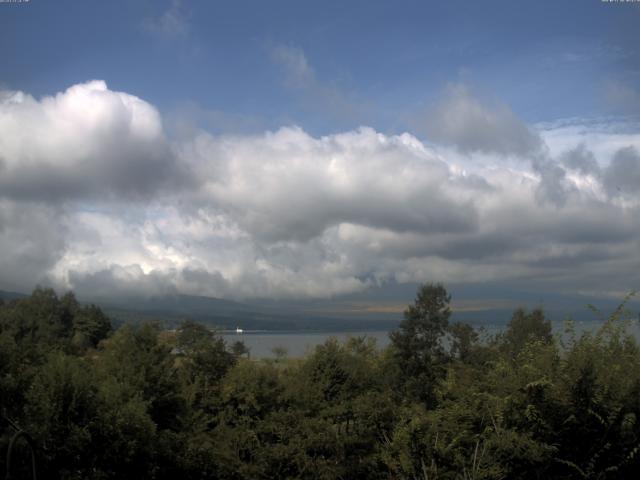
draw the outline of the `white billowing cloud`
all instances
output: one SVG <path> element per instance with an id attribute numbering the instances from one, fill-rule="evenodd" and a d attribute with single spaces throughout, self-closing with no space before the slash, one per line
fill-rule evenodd
<path id="1" fill-rule="evenodd" d="M 493 112 L 495 128 L 478 149 L 424 142 L 412 134 L 387 135 L 366 127 L 322 137 L 313 137 L 297 126 L 257 135 L 215 135 L 202 131 L 187 140 L 167 141 L 158 112 L 143 100 L 107 89 L 101 81 L 72 87 L 54 97 L 36 100 L 21 92 L 2 93 L 0 124 L 16 136 L 0 136 L 0 248 L 0 287 L 26 290 L 42 280 L 76 290 L 85 297 L 179 292 L 235 298 L 258 297 L 323 297 L 356 291 L 388 281 L 521 282 L 561 291 L 593 291 L 606 282 L 607 290 L 632 289 L 640 283 L 640 202 L 636 176 L 640 170 L 638 129 L 607 130 L 589 125 L 502 128 L 508 116 Z M 521 140 L 531 134 L 533 151 Z"/>
<path id="2" fill-rule="evenodd" d="M 180 177 L 164 136 L 160 115 L 154 107 L 135 96 L 109 90 L 104 81 L 93 81 L 71 87 L 64 92 L 37 100 L 22 92 L 0 92 L 0 191 L 4 196 L 30 198 L 59 199 L 109 194 L 143 196 L 164 184 L 176 182 Z"/>
<path id="3" fill-rule="evenodd" d="M 475 187 L 471 182 L 461 191 L 455 192 L 447 187 L 452 173 L 446 163 L 427 150 L 416 138 L 408 134 L 397 136 L 382 135 L 369 128 L 320 138 L 313 138 L 299 128 L 284 128 L 276 132 L 255 136 L 213 138 L 205 134 L 197 139 L 192 168 L 204 182 L 199 197 L 202 203 L 224 211 L 255 238 L 266 241 L 291 240 L 305 241 L 318 236 L 329 226 L 347 222 L 389 228 L 400 231 L 474 231 L 476 213 L 471 202 Z"/>
<path id="4" fill-rule="evenodd" d="M 90 297 L 102 296 L 114 292 L 124 295 L 179 291 L 196 294 L 238 298 L 255 296 L 268 297 L 327 296 L 360 289 L 363 285 L 343 266 L 347 260 L 329 251 L 331 246 L 318 239 L 302 244 L 295 242 L 280 242 L 269 245 L 261 244 L 229 222 L 228 218 L 200 210 L 186 215 L 172 206 L 154 210 L 153 217 L 131 222 L 124 222 L 103 214 L 79 214 L 71 221 L 68 250 L 51 274 L 66 286 Z"/>

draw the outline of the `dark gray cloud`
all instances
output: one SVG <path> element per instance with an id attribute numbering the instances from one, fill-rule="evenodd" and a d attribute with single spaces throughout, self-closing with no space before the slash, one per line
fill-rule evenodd
<path id="1" fill-rule="evenodd" d="M 49 273 L 63 256 L 65 251 L 67 230 L 64 220 L 63 212 L 57 207 L 43 205 L 18 203 L 0 198 L 0 288 L 7 290 L 24 291 L 30 291 L 37 283 L 47 283 Z"/>
<path id="2" fill-rule="evenodd" d="M 138 264 L 124 265 L 112 265 L 107 268 L 94 272 L 87 272 L 77 271 L 72 269 L 68 271 L 68 278 L 69 286 L 79 295 L 84 298 L 97 299 L 148 297 L 160 295 L 174 294 L 178 293 L 175 282 L 176 273 L 172 271 L 152 271 L 146 274 Z"/>
<path id="3" fill-rule="evenodd" d="M 630 146 L 618 150 L 611 161 L 610 165 L 604 170 L 603 177 L 603 184 L 607 192 L 611 196 L 640 196 L 640 154 L 636 147 Z"/>
<path id="4" fill-rule="evenodd" d="M 587 245 L 568 246 L 552 251 L 538 251 L 538 258 L 532 258 L 526 262 L 529 266 L 552 270 L 567 270 L 582 266 L 587 266 L 612 259 L 617 256 L 615 251 L 602 245 Z"/>
<path id="5" fill-rule="evenodd" d="M 590 174 L 600 176 L 601 170 L 593 152 L 587 149 L 585 143 L 582 143 L 575 148 L 563 154 L 561 158 L 562 163 L 568 168 L 576 171 L 583 175 L 588 175 Z"/>
<path id="6" fill-rule="evenodd" d="M 564 206 L 568 197 L 575 189 L 571 183 L 566 180 L 566 172 L 562 165 L 547 156 L 540 156 L 538 157 L 533 157 L 531 162 L 533 171 L 537 173 L 540 179 L 536 194 L 539 201 L 543 203 L 548 202 L 559 207 Z"/>

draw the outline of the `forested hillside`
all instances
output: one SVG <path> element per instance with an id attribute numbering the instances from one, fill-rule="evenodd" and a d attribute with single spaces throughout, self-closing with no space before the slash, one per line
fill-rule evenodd
<path id="1" fill-rule="evenodd" d="M 427 284 L 421 288 L 397 330 L 391 333 L 391 346 L 381 351 L 368 338 L 353 338 L 343 344 L 331 339 L 304 358 L 249 359 L 242 344 L 229 345 L 206 327 L 187 321 L 171 332 L 152 322 L 123 326 L 114 331 L 109 320 L 98 307 L 80 305 L 71 293 L 59 297 L 51 290 L 37 288 L 29 298 L 5 300 L 0 303 L 0 395 L 2 414 L 0 474 L 7 468 L 5 453 L 14 434 L 21 429 L 32 438 L 39 478 L 52 479 L 369 479 L 636 478 L 640 469 L 640 351 L 636 341 L 625 329 L 623 306 L 614 312 L 597 331 L 575 335 L 569 322 L 564 337 L 554 337 L 543 311 L 516 311 L 503 335 L 482 339 L 469 325 L 450 323 L 449 295 L 443 286 Z M 14 445 L 11 458 L 12 478 L 30 478 L 30 453 L 24 438 Z"/>

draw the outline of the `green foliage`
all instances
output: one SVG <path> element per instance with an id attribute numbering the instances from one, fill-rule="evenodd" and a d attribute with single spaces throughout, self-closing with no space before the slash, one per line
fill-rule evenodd
<path id="1" fill-rule="evenodd" d="M 515 311 L 502 338 L 502 347 L 506 352 L 512 356 L 517 355 L 526 345 L 529 341 L 539 341 L 547 344 L 551 343 L 553 339 L 551 323 L 545 316 L 541 308 L 535 309 L 530 313 L 525 310 L 520 308 Z"/>
<path id="2" fill-rule="evenodd" d="M 99 342 L 107 337 L 111 330 L 111 324 L 108 318 L 102 311 L 102 310 L 94 305 L 78 308 L 75 312 L 73 323 L 73 330 L 72 343 L 78 348 L 82 350 L 90 347 L 95 349 Z"/>
<path id="3" fill-rule="evenodd" d="M 184 356 L 185 360 L 183 364 L 191 373 L 193 377 L 200 376 L 207 383 L 211 384 L 219 381 L 234 363 L 235 359 L 234 355 L 226 350 L 226 346 L 223 340 L 212 331 L 204 326 L 191 321 L 184 321 L 179 327 L 175 346 L 180 354 Z M 237 355 L 243 353 L 241 346 L 236 346 Z"/>
<path id="4" fill-rule="evenodd" d="M 108 319 L 97 307 L 80 305 L 71 293 L 59 298 L 52 290 L 36 289 L 30 298 L 0 303 L 0 400 L 3 413 L 31 434 L 36 444 L 40 478 L 51 479 L 409 479 L 617 479 L 636 478 L 640 467 L 640 350 L 620 307 L 597 331 L 577 335 L 570 322 L 564 339 L 552 337 L 550 324 L 541 310 L 515 312 L 505 333 L 483 343 L 470 325 L 448 323 L 450 297 L 442 285 L 423 285 L 387 349 L 379 350 L 372 339 L 357 336 L 343 343 L 331 338 L 303 358 L 250 359 L 243 344 L 228 346 L 215 331 L 186 320 L 173 332 L 154 322 L 123 326 L 113 333 Z M 8 427 L 0 436 L 0 446 L 5 450 L 12 431 Z M 0 471 L 6 467 L 0 454 Z"/>
<path id="5" fill-rule="evenodd" d="M 91 452 L 91 423 L 96 415 L 98 408 L 96 396 L 97 386 L 85 361 L 62 353 L 52 353 L 48 360 L 39 370 L 26 396 L 26 407 L 25 415 L 28 420 L 27 429 L 46 454 L 41 456 L 45 470 L 60 471 L 64 478 L 80 478 L 89 471 L 92 460 L 87 453 Z"/>
<path id="6" fill-rule="evenodd" d="M 409 306 L 404 313 L 404 319 L 400 324 L 398 330 L 392 332 L 390 336 L 393 348 L 393 355 L 398 367 L 399 379 L 403 383 L 396 385 L 410 397 L 418 399 L 428 405 L 433 407 L 435 400 L 435 391 L 438 380 L 444 375 L 444 367 L 445 353 L 442 343 L 442 339 L 448 327 L 448 322 L 451 312 L 449 306 L 451 297 L 441 284 L 425 284 L 418 291 L 414 304 Z"/>
<path id="7" fill-rule="evenodd" d="M 479 337 L 478 333 L 474 330 L 472 326 L 464 323 L 457 322 L 449 326 L 449 333 L 451 337 L 451 355 L 463 362 L 471 362 Z"/>
<path id="8" fill-rule="evenodd" d="M 78 303 L 73 293 L 69 292 L 59 298 L 53 290 L 37 287 L 29 298 L 9 301 L 0 306 L 0 332 L 20 345 L 20 357 L 30 363 L 38 363 L 44 361 L 48 352 L 53 350 L 72 351 L 83 351 L 90 347 L 94 347 L 111 332 L 111 323 L 98 307 L 93 305 L 83 306 Z"/>

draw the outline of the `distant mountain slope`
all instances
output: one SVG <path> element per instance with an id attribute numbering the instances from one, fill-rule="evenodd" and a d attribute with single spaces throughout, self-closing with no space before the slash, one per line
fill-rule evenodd
<path id="1" fill-rule="evenodd" d="M 28 297 L 28 295 L 16 292 L 13 292 L 0 290 L 0 299 L 6 300 L 10 300 L 24 298 Z"/>
<path id="2" fill-rule="evenodd" d="M 225 330 L 239 327 L 249 330 L 297 330 L 335 332 L 389 330 L 396 328 L 403 316 L 401 311 L 412 302 L 410 289 L 406 287 L 406 293 L 396 292 L 395 296 L 386 298 L 381 291 L 368 291 L 360 294 L 327 299 L 305 300 L 255 300 L 242 302 L 209 297 L 177 294 L 143 298 L 78 298 L 81 303 L 96 303 L 113 319 L 115 324 L 148 320 L 159 320 L 173 327 L 186 318 Z M 519 293 L 505 292 L 505 301 L 491 303 L 479 298 L 472 298 L 463 291 L 460 296 L 468 301 L 453 302 L 452 322 L 460 321 L 469 323 L 477 327 L 483 325 L 506 325 L 516 307 L 521 306 L 529 309 L 542 306 L 550 319 L 559 323 L 568 317 L 578 320 L 594 321 L 599 318 L 585 306 L 590 302 L 600 309 L 605 318 L 619 305 L 620 300 L 564 295 L 547 295 L 544 302 Z M 638 318 L 639 304 L 637 297 L 627 304 L 630 318 Z M 25 298 L 25 294 L 0 290 L 0 298 L 5 300 Z"/>
<path id="3" fill-rule="evenodd" d="M 140 321 L 154 319 L 163 321 L 170 325 L 175 325 L 186 318 L 224 329 L 234 329 L 239 326 L 245 329 L 262 330 L 310 330 L 329 331 L 378 330 L 392 329 L 398 324 L 393 315 L 385 321 L 373 316 L 356 316 L 346 313 L 340 314 L 318 311 L 310 311 L 301 306 L 295 309 L 288 305 L 281 308 L 271 305 L 249 304 L 209 297 L 182 295 L 167 295 L 142 299 L 97 299 L 91 301 L 102 307 L 108 315 L 118 322 Z"/>
<path id="4" fill-rule="evenodd" d="M 285 302 L 246 303 L 210 297 L 176 294 L 142 298 L 113 298 L 109 297 L 95 298 L 77 298 L 83 304 L 93 303 L 101 307 L 116 325 L 129 322 L 138 322 L 148 320 L 159 320 L 170 326 L 175 326 L 185 318 L 226 330 L 238 327 L 251 330 L 280 330 L 346 331 L 367 330 L 386 330 L 394 328 L 397 324 L 397 317 L 392 315 L 381 318 L 375 314 L 369 315 L 356 314 L 346 311 L 334 312 L 330 304 L 328 309 L 315 309 L 305 302 L 289 304 Z M 0 290 L 0 299 L 7 300 L 26 298 L 27 294 Z"/>

